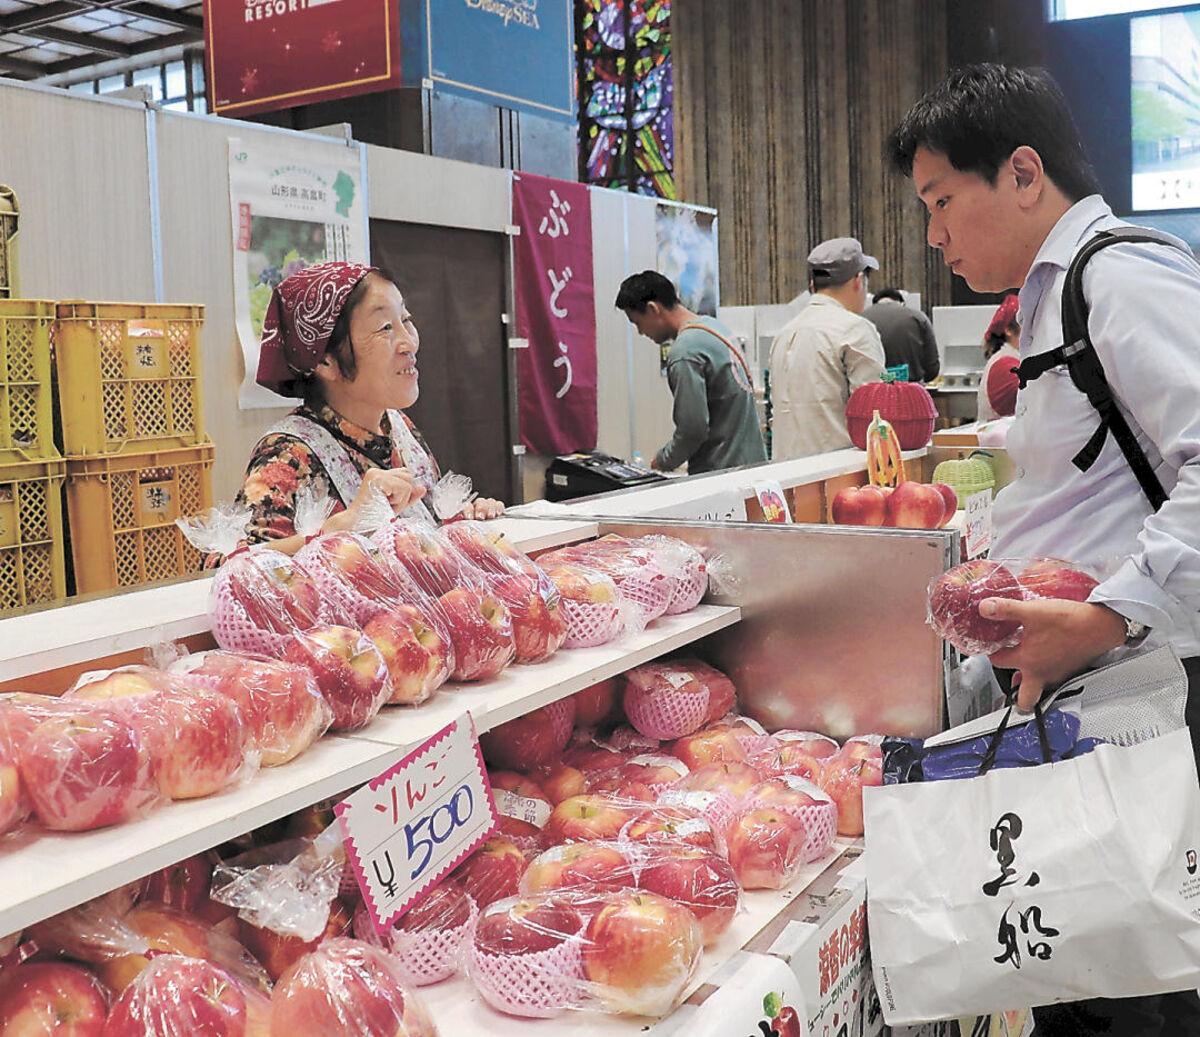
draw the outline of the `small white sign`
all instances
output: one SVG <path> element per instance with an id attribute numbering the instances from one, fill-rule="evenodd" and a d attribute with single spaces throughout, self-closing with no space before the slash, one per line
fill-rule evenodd
<path id="1" fill-rule="evenodd" d="M 352 794 L 335 807 L 360 888 L 377 929 L 384 931 L 484 841 L 499 823 L 472 718 L 466 713 L 375 779 Z"/>
<path id="2" fill-rule="evenodd" d="M 493 788 L 492 793 L 498 813 L 502 816 L 522 821 L 540 828 L 544 827 L 551 815 L 551 808 L 548 802 L 523 796 L 508 790 Z"/>
<path id="3" fill-rule="evenodd" d="M 654 517 L 709 521 L 748 521 L 745 501 L 750 491 L 732 490 L 684 502 L 667 507 L 654 509 Z"/>
<path id="4" fill-rule="evenodd" d="M 762 510 L 765 522 L 791 524 L 792 518 L 785 493 L 778 481 L 765 481 L 754 484 L 754 491 Z"/>
<path id="5" fill-rule="evenodd" d="M 967 498 L 964 508 L 965 516 L 965 550 L 968 559 L 979 558 L 986 554 L 991 545 L 991 524 L 992 494 L 990 489 L 978 492 Z"/>

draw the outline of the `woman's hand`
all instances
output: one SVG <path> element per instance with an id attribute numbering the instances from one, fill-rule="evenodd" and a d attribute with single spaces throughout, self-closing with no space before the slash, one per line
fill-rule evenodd
<path id="1" fill-rule="evenodd" d="M 464 519 L 473 520 L 487 520 L 500 517 L 505 509 L 503 502 L 488 498 L 477 498 L 465 506 L 460 514 Z"/>
<path id="2" fill-rule="evenodd" d="M 354 499 L 346 509 L 331 516 L 322 527 L 322 532 L 353 530 L 358 523 L 372 498 L 381 493 L 391 505 L 394 513 L 399 514 L 426 495 L 425 486 L 415 482 L 412 473 L 402 468 L 392 469 L 370 469 L 364 473 L 361 485 Z"/>

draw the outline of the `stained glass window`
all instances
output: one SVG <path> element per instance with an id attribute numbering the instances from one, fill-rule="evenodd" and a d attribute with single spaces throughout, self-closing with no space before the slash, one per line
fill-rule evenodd
<path id="1" fill-rule="evenodd" d="M 674 200 L 673 82 L 670 25 L 670 0 L 577 0 L 578 53 L 580 92 L 580 181 Z"/>

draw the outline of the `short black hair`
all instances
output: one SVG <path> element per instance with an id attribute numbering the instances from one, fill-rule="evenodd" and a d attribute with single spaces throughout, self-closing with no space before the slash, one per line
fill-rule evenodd
<path id="1" fill-rule="evenodd" d="M 886 159 L 907 178 L 912 176 L 914 156 L 918 146 L 945 156 L 956 171 L 977 173 L 994 186 L 1001 166 L 1018 147 L 1029 146 L 1040 155 L 1047 177 L 1073 202 L 1100 191 L 1099 182 L 1082 146 L 1075 123 L 1060 89 L 1047 72 L 986 63 L 960 67 L 916 102 L 889 136 L 885 147 Z"/>
<path id="2" fill-rule="evenodd" d="M 875 293 L 872 298 L 872 304 L 876 304 L 885 299 L 890 299 L 902 303 L 906 303 L 903 294 L 896 287 L 886 287 Z"/>
<path id="3" fill-rule="evenodd" d="M 655 301 L 666 309 L 674 309 L 679 302 L 679 296 L 673 283 L 661 273 L 651 270 L 628 276 L 622 283 L 615 301 L 616 309 L 645 313 L 648 302 Z"/>

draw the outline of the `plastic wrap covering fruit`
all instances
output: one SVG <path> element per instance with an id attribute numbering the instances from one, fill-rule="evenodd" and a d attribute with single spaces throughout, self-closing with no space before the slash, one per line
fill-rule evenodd
<path id="1" fill-rule="evenodd" d="M 608 792 L 590 792 L 565 798 L 555 806 L 543 829 L 543 839 L 547 845 L 594 840 L 616 839 L 625 825 L 647 807 L 645 801 Z"/>
<path id="2" fill-rule="evenodd" d="M 432 599 L 426 598 L 421 604 L 401 604 L 380 612 L 366 623 L 363 631 L 380 652 L 388 669 L 392 690 L 389 704 L 416 705 L 426 701 L 447 681 L 456 667 L 453 643 L 444 617 Z"/>
<path id="3" fill-rule="evenodd" d="M 746 763 L 748 756 L 737 734 L 729 727 L 715 727 L 703 729 L 675 740 L 665 748 L 680 759 L 692 770 L 710 763 Z"/>
<path id="4" fill-rule="evenodd" d="M 262 767 L 275 766 L 288 762 L 309 748 L 330 727 L 334 714 L 324 699 L 311 672 L 305 667 L 264 656 L 214 650 L 183 657 L 170 665 L 171 672 L 184 673 L 203 681 L 236 703 L 246 727 L 250 746 L 260 752 Z"/>
<path id="5" fill-rule="evenodd" d="M 605 573 L 615 582 L 629 608 L 626 624 L 631 630 L 640 630 L 665 613 L 673 595 L 676 584 L 664 571 L 657 555 L 647 548 L 638 546 L 623 538 L 610 536 L 581 544 L 557 549 L 539 557 L 539 563 L 549 571 L 565 567 L 582 566 Z"/>
<path id="6" fill-rule="evenodd" d="M 464 966 L 467 946 L 479 912 L 472 898 L 456 883 L 446 882 L 429 891 L 420 902 L 408 910 L 386 933 L 380 934 L 364 903 L 359 905 L 354 914 L 354 937 L 386 950 L 399 964 L 413 985 L 422 986 L 438 982 L 459 972 Z"/>
<path id="7" fill-rule="evenodd" d="M 729 861 L 743 889 L 779 889 L 789 884 L 805 862 L 805 850 L 808 843 L 808 834 L 803 823 L 790 813 L 772 806 L 746 805 L 734 813 L 725 829 Z"/>
<path id="8" fill-rule="evenodd" d="M 654 802 L 662 790 L 672 786 L 689 773 L 687 767 L 676 757 L 646 753 L 636 755 L 613 769 L 597 773 L 589 783 L 589 791 L 614 793 L 627 799 Z"/>
<path id="9" fill-rule="evenodd" d="M 108 1012 L 108 994 L 98 980 L 84 967 L 66 962 L 27 962 L 0 970 L 0 1033 L 16 1035 L 66 1034 L 81 1037 L 98 1037 L 102 1032 Z"/>
<path id="10" fill-rule="evenodd" d="M 385 556 L 402 567 L 423 592 L 436 598 L 458 587 L 477 584 L 484 572 L 440 530 L 429 524 L 410 519 L 398 518 L 376 531 L 372 538 Z"/>
<path id="11" fill-rule="evenodd" d="M 677 1004 L 695 974 L 703 946 L 701 928 L 688 908 L 648 891 L 625 889 L 591 893 L 558 892 L 496 902 L 480 914 L 468 958 L 468 972 L 483 998 L 500 1012 L 525 1017 L 552 1017 L 570 1008 L 637 1015 L 663 1016 Z"/>
<path id="12" fill-rule="evenodd" d="M 293 634 L 282 653 L 286 661 L 306 667 L 312 674 L 323 697 L 333 712 L 332 730 L 341 731 L 357 729 L 368 723 L 391 698 L 393 691 L 388 667 L 383 655 L 368 636 L 358 629 L 339 625 L 328 625 Z"/>
<path id="13" fill-rule="evenodd" d="M 699 926 L 703 942 L 707 944 L 714 942 L 732 923 L 741 903 L 741 886 L 728 859 L 714 850 L 684 843 L 657 841 L 643 846 L 637 869 L 636 887 L 669 899 L 689 909 Z"/>
<path id="14" fill-rule="evenodd" d="M 477 587 L 459 586 L 445 593 L 437 599 L 453 647 L 454 663 L 452 678 L 458 681 L 481 681 L 496 676 L 515 659 L 516 647 L 512 615 L 504 604 L 490 593 Z"/>
<path id="15" fill-rule="evenodd" d="M 804 778 L 816 784 L 820 783 L 821 773 L 824 762 L 840 750 L 836 741 L 820 733 L 784 729 L 773 734 L 774 744 L 753 755 L 750 762 L 767 777 L 786 775 Z"/>
<path id="16" fill-rule="evenodd" d="M 682 804 L 672 805 L 660 803 L 648 807 L 631 820 L 621 829 L 620 839 L 636 843 L 655 843 L 664 842 L 688 845 L 725 855 L 726 851 L 723 833 L 699 808 Z"/>
<path id="17" fill-rule="evenodd" d="M 323 535 L 305 545 L 296 556 L 297 561 L 316 583 L 331 619 L 340 624 L 362 627 L 375 616 L 400 604 L 418 603 L 424 596 L 409 573 L 367 536 L 356 532 L 340 531 Z"/>
<path id="18" fill-rule="evenodd" d="M 873 741 L 857 740 L 846 744 L 837 754 L 823 761 L 819 785 L 835 802 L 838 811 L 837 831 L 840 836 L 857 836 L 863 834 L 862 788 L 866 786 L 878 786 L 883 784 L 882 773 L 883 762 L 881 746 Z"/>
<path id="19" fill-rule="evenodd" d="M 778 743 L 775 735 L 768 734 L 760 723 L 750 718 L 731 711 L 706 725 L 709 730 L 728 730 L 734 734 L 748 757 L 752 757 L 769 748 L 776 748 Z"/>
<path id="20" fill-rule="evenodd" d="M 764 806 L 784 811 L 799 820 L 805 829 L 806 841 L 801 860 L 806 863 L 822 858 L 832 846 L 837 831 L 838 811 L 832 797 L 813 782 L 806 778 L 784 775 L 768 778 L 748 790 L 744 798 L 746 807 Z"/>
<path id="21" fill-rule="evenodd" d="M 526 770 L 557 761 L 570 737 L 571 726 L 567 716 L 573 716 L 574 704 L 569 698 L 534 710 L 494 728 L 480 736 L 480 743 L 485 758 L 490 765 L 507 770 Z"/>
<path id="22" fill-rule="evenodd" d="M 622 705 L 630 722 L 639 732 L 660 739 L 674 739 L 691 734 L 706 724 L 724 715 L 734 704 L 736 694 L 733 684 L 725 674 L 698 660 L 689 659 L 645 664 L 627 671 Z"/>
<path id="23" fill-rule="evenodd" d="M 498 900 L 518 894 L 520 880 L 528 864 L 528 857 L 511 839 L 501 836 L 492 836 L 461 863 L 452 874 L 452 879 L 464 889 L 481 909 Z"/>
<path id="24" fill-rule="evenodd" d="M 643 847 L 614 839 L 595 839 L 552 846 L 532 859 L 520 881 L 520 894 L 542 893 L 563 889 L 603 890 L 636 886 L 637 864 Z"/>
<path id="25" fill-rule="evenodd" d="M 17 693 L 0 698 L 0 736 L 15 750 L 20 793 L 28 798 L 35 820 L 45 828 L 62 831 L 81 831 L 95 829 L 141 817 L 163 800 L 155 757 L 140 732 L 127 719 L 93 703 Z"/>
<path id="26" fill-rule="evenodd" d="M 707 564 L 703 556 L 696 548 L 679 538 L 663 535 L 650 535 L 632 540 L 635 545 L 649 549 L 660 567 L 675 584 L 665 613 L 671 615 L 690 611 L 700 603 L 708 589 L 708 579 Z"/>
<path id="27" fill-rule="evenodd" d="M 567 631 L 563 644 L 565 648 L 592 647 L 609 643 L 621 634 L 631 611 L 613 579 L 594 567 L 574 562 L 548 562 L 549 556 L 543 556 L 538 560 L 562 596 L 561 606 L 566 619 Z"/>
<path id="28" fill-rule="evenodd" d="M 214 638 L 223 649 L 279 656 L 292 633 L 327 623 L 327 613 L 316 582 L 297 560 L 283 553 L 266 548 L 258 548 L 231 557 L 218 571 L 211 582 L 208 610 Z"/>
<path id="29" fill-rule="evenodd" d="M 129 723 L 154 759 L 159 783 L 165 797 L 178 800 L 206 796 L 253 777 L 261 759 L 236 701 L 199 679 L 144 666 L 130 666 L 82 675 L 65 695 L 63 701 L 85 701 L 105 706 L 111 713 Z"/>
<path id="30" fill-rule="evenodd" d="M 500 819 L 497 833 L 511 840 L 523 850 L 537 853 L 544 845 L 542 830 L 555 806 L 535 777 L 509 770 L 489 770 L 488 776 L 493 800 Z"/>
<path id="31" fill-rule="evenodd" d="M 210 1037 L 241 1037 L 251 1031 L 252 1020 L 265 1021 L 268 997 L 263 993 L 246 987 L 215 963 L 199 958 L 168 954 L 155 958 L 128 986 L 113 1005 L 103 1031 L 104 1037 L 194 1037 L 200 1033 Z"/>
<path id="32" fill-rule="evenodd" d="M 1056 558 L 972 560 L 955 566 L 930 583 L 928 594 L 928 621 L 939 635 L 966 654 L 987 654 L 1018 644 L 1020 635 L 1019 624 L 1011 620 L 985 619 L 979 612 L 980 602 L 992 597 L 1015 600 L 1054 599 L 1085 601 L 1099 581 L 1082 566 Z"/>
<path id="33" fill-rule="evenodd" d="M 31 816 L 32 805 L 24 789 L 19 770 L 19 757 L 17 747 L 0 719 L 0 837 L 17 829 Z"/>
<path id="34" fill-rule="evenodd" d="M 270 1033 L 275 1037 L 346 1037 L 436 1037 L 437 1029 L 400 965 L 385 951 L 360 940 L 340 938 L 327 941 L 295 963 L 280 979 L 271 998 Z"/>

